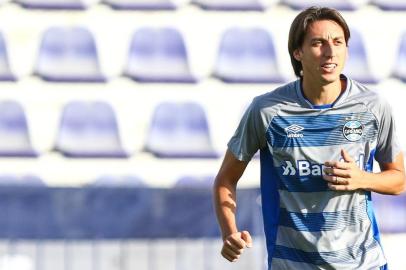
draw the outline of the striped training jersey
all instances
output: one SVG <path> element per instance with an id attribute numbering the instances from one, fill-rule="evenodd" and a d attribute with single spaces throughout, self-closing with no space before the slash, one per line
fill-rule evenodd
<path id="1" fill-rule="evenodd" d="M 361 169 L 371 172 L 374 158 L 380 163 L 393 162 L 400 151 L 395 134 L 394 122 L 390 107 L 376 92 L 371 91 L 364 86 L 342 75 L 347 81 L 347 87 L 332 105 L 324 106 L 314 106 L 303 96 L 300 79 L 280 87 L 273 91 L 255 98 L 245 113 L 234 135 L 228 143 L 228 147 L 238 160 L 249 161 L 259 148 L 260 150 L 262 207 L 267 245 L 269 270 L 352 269 L 362 270 L 377 269 L 387 263 L 379 240 L 379 233 L 373 211 L 370 192 L 364 190 L 348 191 L 334 191 L 329 189 L 326 181 L 322 178 L 325 161 L 342 160 L 340 150 L 345 149 L 354 159 Z"/>

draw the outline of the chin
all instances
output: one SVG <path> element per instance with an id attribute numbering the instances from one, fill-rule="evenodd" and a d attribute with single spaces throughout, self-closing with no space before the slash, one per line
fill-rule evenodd
<path id="1" fill-rule="evenodd" d="M 321 77 L 322 81 L 324 81 L 326 83 L 332 83 L 340 80 L 340 73 L 336 73 L 338 74 L 323 74 Z"/>

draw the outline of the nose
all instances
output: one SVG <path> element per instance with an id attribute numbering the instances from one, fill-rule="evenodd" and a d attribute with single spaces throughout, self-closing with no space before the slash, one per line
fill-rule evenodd
<path id="1" fill-rule="evenodd" d="M 331 41 L 325 43 L 323 53 L 324 51 L 324 56 L 329 58 L 333 58 L 336 54 L 336 49 L 334 43 Z"/>

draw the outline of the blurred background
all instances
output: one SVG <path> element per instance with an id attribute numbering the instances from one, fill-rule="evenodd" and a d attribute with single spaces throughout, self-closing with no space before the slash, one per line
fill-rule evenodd
<path id="1" fill-rule="evenodd" d="M 345 74 L 367 85 L 387 98 L 391 104 L 397 123 L 397 132 L 404 149 L 406 142 L 405 102 L 406 94 L 406 0 L 344 0 L 340 1 L 244 0 L 0 0 L 0 270 L 11 270 L 164 270 L 265 269 L 266 252 L 262 227 L 259 189 L 259 158 L 252 160 L 239 183 L 238 200 L 238 223 L 241 229 L 250 230 L 254 237 L 254 247 L 246 252 L 237 263 L 230 264 L 220 257 L 221 241 L 211 204 L 211 185 L 229 141 L 245 109 L 254 97 L 295 79 L 287 49 L 289 25 L 301 9 L 313 5 L 326 5 L 340 9 L 352 30 Z M 406 237 L 406 196 L 383 196 L 372 194 L 386 254 L 393 270 L 406 269 L 406 259 L 401 253 Z"/>

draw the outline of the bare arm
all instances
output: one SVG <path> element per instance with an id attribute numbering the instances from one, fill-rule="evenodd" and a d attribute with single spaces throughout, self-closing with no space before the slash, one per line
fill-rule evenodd
<path id="1" fill-rule="evenodd" d="M 402 153 L 398 154 L 394 162 L 380 164 L 381 169 L 381 173 L 371 173 L 360 170 L 351 157 L 343 149 L 342 154 L 345 162 L 335 162 L 329 161 L 324 164 L 329 167 L 325 169 L 325 172 L 331 175 L 325 175 L 324 179 L 328 181 L 329 187 L 334 190 L 350 190 L 363 189 L 383 194 L 396 195 L 402 193 L 405 189 L 405 185 L 406 181 L 405 174 L 403 155 Z"/>
<path id="2" fill-rule="evenodd" d="M 223 241 L 222 256 L 231 261 L 237 260 L 242 253 L 245 247 L 250 247 L 252 242 L 250 235 L 247 231 L 239 232 L 236 225 L 235 214 L 237 205 L 236 202 L 236 191 L 237 183 L 249 162 L 240 161 L 234 157 L 234 156 L 228 149 L 220 169 L 216 177 L 213 189 L 214 205 L 217 217 L 221 230 Z"/>

